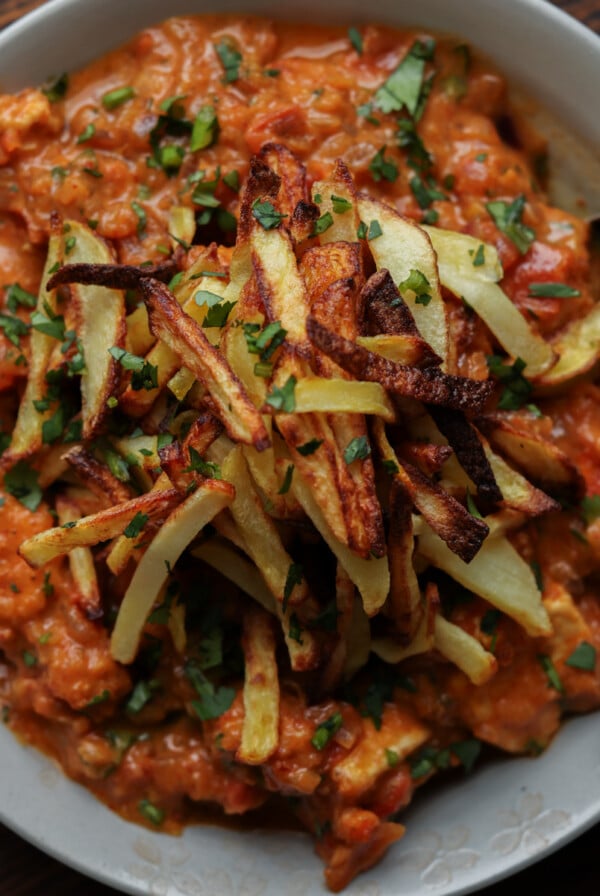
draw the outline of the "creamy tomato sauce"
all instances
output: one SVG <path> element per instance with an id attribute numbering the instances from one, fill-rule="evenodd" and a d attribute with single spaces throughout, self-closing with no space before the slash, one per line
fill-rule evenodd
<path id="1" fill-rule="evenodd" d="M 380 197 L 414 220 L 466 232 L 497 247 L 505 272 L 503 287 L 532 325 L 548 339 L 592 307 L 584 224 L 566 213 L 548 206 L 537 172 L 544 147 L 511 112 L 505 80 L 455 38 L 437 39 L 433 83 L 416 130 L 402 132 L 396 117 L 377 110 L 372 97 L 417 39 L 426 43 L 431 35 L 372 26 L 361 29 L 361 52 L 356 52 L 345 29 L 282 25 L 258 19 L 209 16 L 172 20 L 143 32 L 127 45 L 69 76 L 67 90 L 52 97 L 33 89 L 0 98 L 0 272 L 7 315 L 10 283 L 36 294 L 53 214 L 86 222 L 111 243 L 120 262 L 159 261 L 170 253 L 169 212 L 175 204 L 195 210 L 197 227 L 194 243 L 232 243 L 239 187 L 248 173 L 250 157 L 269 141 L 285 144 L 306 165 L 310 182 L 328 175 L 336 158 L 346 161 L 360 189 Z M 318 849 L 328 863 L 327 882 L 335 890 L 377 859 L 402 831 L 388 820 L 404 807 L 435 766 L 418 775 L 406 760 L 372 774 L 379 733 L 343 693 L 328 701 L 310 699 L 290 680 L 282 692 L 282 740 L 274 757 L 259 770 L 235 763 L 243 715 L 239 680 L 230 709 L 201 726 L 190 709 L 194 694 L 166 626 L 149 622 L 144 654 L 131 669 L 111 659 L 108 630 L 126 583 L 105 574 L 102 614 L 91 619 L 73 585 L 66 558 L 33 572 L 16 553 L 23 539 L 52 525 L 51 502 L 32 512 L 4 488 L 0 537 L 0 695 L 6 723 L 18 734 L 56 757 L 67 772 L 129 819 L 173 832 L 200 815 L 198 803 L 216 803 L 229 815 L 258 809 L 274 794 L 284 794 L 305 825 L 318 835 Z M 600 610 L 593 585 L 600 555 L 600 519 L 582 535 L 581 513 L 575 508 L 549 516 L 515 536 L 515 544 L 540 577 L 556 634 L 547 639 L 531 639 L 507 616 L 490 620 L 488 607 L 478 598 L 448 601 L 447 616 L 492 646 L 500 669 L 489 683 L 476 688 L 461 672 L 438 657 L 406 663 L 407 688 L 381 692 L 380 722 L 388 733 L 427 724 L 435 751 L 472 737 L 514 753 L 541 751 L 555 734 L 563 711 L 586 711 L 600 704 L 600 671 L 576 669 L 565 662 L 582 641 L 600 649 Z M 600 493 L 600 403 L 595 385 L 587 384 L 574 396 L 540 399 L 544 422 L 531 420 L 581 468 L 589 495 Z M 13 340 L 6 325 L 0 332 L 0 429 L 9 434 L 27 371 L 27 338 Z M 487 377 L 485 356 L 494 350 L 486 329 L 448 296 L 458 369 L 473 376 Z M 522 196 L 525 201 L 522 222 L 535 236 L 523 253 L 485 209 L 492 199 L 509 203 Z M 346 743 L 318 751 L 312 742 L 316 726 L 342 711 Z M 219 583 L 223 625 L 235 636 L 239 595 L 233 585 Z M 530 283 L 565 283 L 578 294 L 568 299 L 530 295 Z M 201 148 L 190 150 L 191 124 L 203 106 L 209 109 Z M 349 747 L 360 748 L 352 778 L 342 763 Z M 539 655 L 551 655 L 561 686 L 553 685 Z M 10 314 L 27 321 L 28 310 L 20 306 Z M 228 81 L 228 65 L 238 66 L 239 76 Z M 189 571 L 184 571 L 182 587 L 190 587 Z"/>

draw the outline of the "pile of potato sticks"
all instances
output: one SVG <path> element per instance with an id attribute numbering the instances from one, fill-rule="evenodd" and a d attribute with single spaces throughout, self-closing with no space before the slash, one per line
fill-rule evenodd
<path id="1" fill-rule="evenodd" d="M 471 237 L 414 224 L 383 203 L 358 192 L 343 162 L 308 194 L 305 169 L 287 149 L 273 143 L 254 159 L 242 193 L 236 245 L 231 252 L 215 245 L 190 249 L 195 227 L 192 210 L 176 207 L 171 215 L 174 255 L 165 265 L 139 268 L 115 264 L 111 249 L 84 223 L 54 221 L 37 310 L 50 315 L 61 312 L 76 333 L 86 363 L 81 376 L 81 442 L 45 448 L 41 430 L 50 413 L 34 409 L 46 393 L 46 372 L 65 362 L 52 335 L 32 330 L 30 370 L 5 468 L 36 454 L 42 459 L 40 483 L 52 486 L 59 525 L 25 540 L 20 553 L 34 567 L 68 553 L 71 572 L 87 608 L 93 611 L 101 602 L 93 545 L 110 543 L 102 558 L 114 575 L 132 573 L 112 633 L 111 650 L 116 661 L 132 663 L 151 608 L 162 599 L 170 572 L 184 550 L 216 569 L 249 596 L 244 616 L 245 714 L 239 761 L 260 765 L 278 748 L 280 677 L 275 650 L 283 637 L 292 671 L 319 670 L 323 691 L 330 692 L 364 665 L 372 651 L 389 664 L 435 649 L 479 685 L 495 673 L 497 659 L 472 635 L 443 617 L 437 587 L 427 579 L 427 568 L 437 568 L 517 621 L 533 637 L 550 634 L 551 626 L 533 573 L 506 536 L 528 519 L 559 506 L 539 485 L 554 493 L 580 487 L 577 471 L 557 448 L 496 413 L 493 382 L 461 376 L 449 333 L 446 291 L 468 303 L 511 359 L 521 358 L 529 381 L 552 387 L 592 364 L 580 331 L 597 327 L 596 315 L 575 324 L 552 346 L 536 334 L 498 285 L 502 272 L 495 249 Z M 321 608 L 286 544 L 285 527 L 291 523 L 319 535 L 337 561 L 334 649 L 325 649 L 311 622 Z M 135 457 L 134 486 L 119 479 L 92 447 L 100 434 L 121 457 Z M 185 653 L 184 609 L 175 605 L 168 620 L 175 647 Z M 115 406 L 132 421 L 129 434 L 111 434 L 106 425 Z M 369 618 L 382 613 L 385 635 L 371 636 Z M 125 290 L 140 297 L 138 308 L 127 313 Z M 214 535 L 198 538 L 210 522 Z M 478 249 L 484 263 L 472 264 Z"/>

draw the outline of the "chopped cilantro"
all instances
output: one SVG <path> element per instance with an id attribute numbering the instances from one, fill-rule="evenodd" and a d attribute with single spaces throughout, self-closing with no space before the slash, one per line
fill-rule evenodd
<path id="1" fill-rule="evenodd" d="M 552 688 L 560 693 L 564 693 L 564 688 L 553 662 L 550 656 L 543 654 L 538 654 L 537 658 L 546 674 L 548 682 L 548 687 Z"/>
<path id="2" fill-rule="evenodd" d="M 399 754 L 393 749 L 385 748 L 385 755 L 387 763 L 390 768 L 395 768 L 398 764 L 400 760 Z"/>
<path id="3" fill-rule="evenodd" d="M 544 584 L 542 572 L 540 565 L 537 561 L 531 561 L 530 566 L 534 575 L 537 587 L 542 594 L 544 590 Z"/>
<path id="4" fill-rule="evenodd" d="M 411 269 L 408 277 L 397 286 L 402 293 L 410 289 L 415 295 L 415 301 L 417 304 L 428 305 L 432 298 L 431 291 L 431 286 L 426 276 L 419 270 L 415 269 Z"/>
<path id="5" fill-rule="evenodd" d="M 501 617 L 501 611 L 495 608 L 490 608 L 483 616 L 480 621 L 480 628 L 483 633 L 492 636 L 496 635 L 498 622 Z"/>
<path id="6" fill-rule="evenodd" d="M 131 202 L 131 207 L 138 219 L 137 226 L 137 235 L 141 238 L 144 236 L 147 225 L 147 215 L 145 210 L 140 203 L 135 200 Z"/>
<path id="7" fill-rule="evenodd" d="M 94 136 L 95 132 L 95 126 L 93 123 L 89 123 L 77 138 L 77 144 L 81 144 L 90 140 Z"/>
<path id="8" fill-rule="evenodd" d="M 422 93 L 425 64 L 426 59 L 432 59 L 434 45 L 433 41 L 426 44 L 417 40 L 397 67 L 376 92 L 374 100 L 376 105 L 385 113 L 400 111 L 405 107 L 410 115 L 416 117 Z"/>
<path id="9" fill-rule="evenodd" d="M 42 92 L 48 99 L 52 103 L 58 102 L 64 98 L 68 89 L 69 83 L 69 77 L 67 73 L 63 73 L 53 81 L 47 82 L 41 89 Z"/>
<path id="10" fill-rule="evenodd" d="M 13 467 L 5 473 L 4 482 L 4 489 L 32 512 L 37 511 L 42 499 L 42 491 L 38 482 L 39 473 L 28 465 L 26 461 L 21 460 Z"/>
<path id="11" fill-rule="evenodd" d="M 531 384 L 522 374 L 526 366 L 525 362 L 519 357 L 512 365 L 505 364 L 499 356 L 487 356 L 487 362 L 490 372 L 499 379 L 505 387 L 498 403 L 498 408 L 506 410 L 516 410 L 526 404 L 533 388 Z"/>
<path id="12" fill-rule="evenodd" d="M 209 478 L 216 479 L 221 479 L 221 471 L 218 464 L 204 460 L 196 449 L 190 445 L 189 450 L 190 463 L 184 472 L 197 472 Z"/>
<path id="13" fill-rule="evenodd" d="M 37 665 L 38 661 L 37 656 L 32 652 L 28 650 L 24 650 L 22 654 L 23 662 L 27 667 L 31 668 Z"/>
<path id="14" fill-rule="evenodd" d="M 139 713 L 150 700 L 159 688 L 159 684 L 156 680 L 152 679 L 148 681 L 139 681 L 135 686 L 125 706 L 127 712 L 133 714 Z"/>
<path id="15" fill-rule="evenodd" d="M 475 253 L 474 252 L 472 263 L 474 267 L 478 267 L 485 264 L 485 248 L 483 243 L 479 245 L 479 246 Z"/>
<path id="16" fill-rule="evenodd" d="M 348 30 L 348 38 L 352 46 L 358 55 L 361 55 L 363 51 L 363 42 L 362 35 L 356 27 L 350 27 Z"/>
<path id="17" fill-rule="evenodd" d="M 236 302 L 222 301 L 218 304 L 215 304 L 209 307 L 202 323 L 203 328 L 217 327 L 222 328 L 227 321 L 228 317 Z"/>
<path id="18" fill-rule="evenodd" d="M 324 440 L 314 438 L 301 445 L 296 446 L 296 450 L 303 456 L 310 456 L 322 445 Z"/>
<path id="19" fill-rule="evenodd" d="M 365 460 L 371 453 L 371 449 L 366 435 L 353 438 L 344 450 L 343 454 L 346 464 L 350 464 L 357 460 Z"/>
<path id="20" fill-rule="evenodd" d="M 163 823 L 165 816 L 165 812 L 146 799 L 142 799 L 138 804 L 138 808 L 142 816 L 152 823 L 154 825 L 158 827 Z"/>
<path id="21" fill-rule="evenodd" d="M 381 463 L 384 469 L 389 475 L 395 475 L 399 472 L 399 468 L 395 461 L 391 460 L 385 460 Z"/>
<path id="22" fill-rule="evenodd" d="M 537 282 L 535 283 L 530 283 L 528 289 L 530 295 L 536 297 L 572 298 L 581 296 L 580 290 L 571 287 L 563 283 L 555 282 Z"/>
<path id="23" fill-rule="evenodd" d="M 314 223 L 310 236 L 313 237 L 320 235 L 330 228 L 334 222 L 332 214 L 330 212 L 326 212 L 318 218 Z"/>
<path id="24" fill-rule="evenodd" d="M 227 173 L 228 174 L 223 175 L 223 181 L 231 190 L 235 192 L 239 192 L 240 186 L 240 176 L 237 170 L 233 169 L 232 171 Z"/>
<path id="25" fill-rule="evenodd" d="M 20 345 L 20 338 L 29 332 L 29 325 L 19 318 L 0 313 L 0 330 L 2 330 L 9 341 L 18 348 Z"/>
<path id="26" fill-rule="evenodd" d="M 108 110 L 112 110 L 120 106 L 135 96 L 135 91 L 133 87 L 129 86 L 123 86 L 125 87 L 117 88 L 104 94 L 102 98 L 102 105 Z"/>
<path id="27" fill-rule="evenodd" d="M 126 538 L 136 538 L 141 532 L 149 520 L 148 514 L 138 511 L 126 527 L 123 533 Z"/>
<path id="28" fill-rule="evenodd" d="M 467 773 L 471 771 L 481 752 L 481 742 L 476 739 L 472 738 L 459 742 L 455 742 L 450 745 L 450 751 L 461 763 Z"/>
<path id="29" fill-rule="evenodd" d="M 588 642 L 582 641 L 575 649 L 565 661 L 566 665 L 579 670 L 591 672 L 595 670 L 596 664 L 596 648 Z"/>
<path id="30" fill-rule="evenodd" d="M 86 705 L 86 707 L 92 707 L 99 704 L 103 703 L 109 700 L 111 696 L 109 689 L 105 689 L 100 693 L 91 698 Z"/>
<path id="31" fill-rule="evenodd" d="M 380 224 L 378 220 L 375 219 L 370 222 L 366 236 L 367 241 L 371 241 L 381 236 L 383 232 Z"/>
<path id="32" fill-rule="evenodd" d="M 373 177 L 376 182 L 383 180 L 390 182 L 396 182 L 398 175 L 398 168 L 394 161 L 385 157 L 387 147 L 385 144 L 374 156 L 369 165 L 369 169 Z"/>
<path id="33" fill-rule="evenodd" d="M 525 205 L 525 197 L 522 193 L 511 203 L 498 200 L 486 203 L 486 208 L 499 230 L 503 232 L 516 246 L 521 254 L 525 254 L 535 239 L 535 232 L 521 221 Z"/>
<path id="34" fill-rule="evenodd" d="M 229 709 L 235 697 L 235 689 L 223 686 L 217 687 L 211 682 L 197 666 L 192 663 L 188 663 L 185 668 L 186 676 L 195 689 L 198 699 L 192 701 L 192 707 L 202 721 L 206 721 L 220 717 L 223 713 Z"/>
<path id="35" fill-rule="evenodd" d="M 292 413 L 295 409 L 295 388 L 297 381 L 295 376 L 290 375 L 285 384 L 281 387 L 274 386 L 272 390 L 266 398 L 266 403 L 275 409 L 288 413 Z"/>
<path id="36" fill-rule="evenodd" d="M 334 213 L 338 214 L 342 214 L 346 212 L 352 208 L 352 203 L 348 200 L 343 197 L 338 196 L 332 193 L 330 197 Z"/>
<path id="37" fill-rule="evenodd" d="M 600 494 L 595 494 L 586 496 L 582 499 L 580 507 L 585 521 L 588 526 L 600 517 Z"/>
<path id="38" fill-rule="evenodd" d="M 357 229 L 357 235 L 358 239 L 365 239 L 367 236 L 367 229 L 368 231 L 367 225 L 364 221 L 360 221 L 359 225 Z"/>
<path id="39" fill-rule="evenodd" d="M 275 229 L 287 215 L 279 214 L 271 202 L 256 200 L 253 204 L 252 209 L 252 213 L 254 217 L 261 225 L 266 230 Z"/>
<path id="40" fill-rule="evenodd" d="M 311 739 L 311 743 L 317 750 L 322 751 L 329 743 L 342 726 L 343 722 L 343 718 L 340 712 L 336 712 L 317 727 L 313 736 Z"/>
<path id="41" fill-rule="evenodd" d="M 237 81 L 240 75 L 239 72 L 242 59 L 241 53 L 233 47 L 230 41 L 224 39 L 215 45 L 215 50 L 220 60 L 224 70 L 223 82 L 227 84 Z"/>
<path id="42" fill-rule="evenodd" d="M 112 357 L 126 370 L 131 371 L 131 387 L 134 391 L 138 391 L 142 389 L 151 390 L 158 387 L 158 371 L 157 367 L 144 359 L 129 352 L 117 346 L 113 346 L 108 350 Z"/>
<path id="43" fill-rule="evenodd" d="M 18 306 L 29 308 L 34 308 L 37 303 L 37 297 L 24 289 L 17 283 L 14 283 L 6 287 L 6 302 L 8 310 L 14 313 Z"/>
<path id="44" fill-rule="evenodd" d="M 423 178 L 420 174 L 416 174 L 409 180 L 409 185 L 418 204 L 421 209 L 428 209 L 434 201 L 447 199 L 447 196 L 436 187 L 432 178 Z"/>
<path id="45" fill-rule="evenodd" d="M 57 340 L 62 341 L 65 339 L 65 324 L 63 316 L 54 314 L 49 305 L 45 304 L 45 308 L 47 316 L 38 311 L 34 311 L 31 317 L 31 326 L 36 330 Z"/>
<path id="46" fill-rule="evenodd" d="M 190 151 L 193 152 L 207 148 L 214 144 L 218 136 L 219 128 L 219 124 L 216 112 L 214 106 L 210 105 L 204 105 L 199 110 L 194 121 L 190 142 Z"/>
<path id="47" fill-rule="evenodd" d="M 289 620 L 289 624 L 288 637 L 293 640 L 302 645 L 303 644 L 302 637 L 302 628 L 296 613 L 292 613 Z"/>
<path id="48" fill-rule="evenodd" d="M 281 495 L 288 493 L 291 486 L 294 470 L 294 465 L 290 463 L 287 467 L 285 475 L 282 483 L 277 493 Z"/>

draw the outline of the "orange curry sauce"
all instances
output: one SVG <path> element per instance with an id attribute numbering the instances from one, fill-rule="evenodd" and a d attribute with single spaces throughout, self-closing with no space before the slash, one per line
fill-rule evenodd
<path id="1" fill-rule="evenodd" d="M 250 18 L 173 19 L 141 33 L 131 43 L 70 76 L 64 96 L 52 97 L 33 89 L 0 98 L 0 284 L 37 292 L 52 213 L 88 222 L 113 245 L 120 262 L 160 261 L 169 251 L 168 212 L 175 203 L 195 208 L 199 221 L 197 240 L 232 243 L 232 219 L 251 156 L 270 140 L 285 144 L 306 164 L 310 181 L 329 175 L 334 160 L 344 158 L 361 189 L 385 199 L 410 218 L 465 232 L 497 246 L 505 270 L 504 289 L 546 338 L 591 307 L 584 224 L 547 205 L 534 171 L 544 147 L 510 114 L 505 81 L 456 39 L 437 39 L 434 60 L 435 77 L 417 131 L 430 160 L 426 175 L 413 163 L 419 145 L 398 137 L 398 115 L 382 113 L 372 106 L 373 95 L 421 34 L 370 26 L 361 29 L 362 52 L 355 50 L 345 29 L 288 26 Z M 198 816 L 198 802 L 213 801 L 231 815 L 260 807 L 273 794 L 283 794 L 318 839 L 318 850 L 328 862 L 327 883 L 336 890 L 375 861 L 403 829 L 389 819 L 408 803 L 416 784 L 427 778 L 402 761 L 373 778 L 370 760 L 380 735 L 373 724 L 345 699 L 310 699 L 292 682 L 282 684 L 281 742 L 273 758 L 259 770 L 235 764 L 243 711 L 240 692 L 224 715 L 202 725 L 190 710 L 192 690 L 165 626 L 154 622 L 146 630 L 161 650 L 151 667 L 122 668 L 109 656 L 109 633 L 114 601 L 124 589 L 108 580 L 104 618 L 88 618 L 74 590 L 65 557 L 36 572 L 16 555 L 22 539 L 53 524 L 52 512 L 44 502 L 33 513 L 4 489 L 0 533 L 0 699 L 6 722 L 18 735 L 56 757 L 68 775 L 81 782 L 126 818 L 173 832 Z M 386 729 L 424 722 L 433 730 L 433 747 L 472 737 L 514 753 L 541 751 L 555 734 L 563 711 L 585 711 L 600 704 L 600 671 L 583 671 L 564 664 L 581 640 L 600 648 L 600 607 L 592 584 L 600 553 L 600 529 L 592 522 L 584 538 L 577 509 L 551 515 L 517 535 L 516 546 L 541 573 L 545 603 L 556 627 L 553 638 L 532 640 L 509 618 L 501 615 L 491 634 L 480 626 L 487 607 L 479 599 L 455 602 L 450 616 L 493 648 L 500 668 L 488 684 L 477 687 L 440 657 L 406 664 L 411 686 L 384 694 L 381 711 Z M 600 401 L 596 386 L 589 384 L 567 399 L 540 400 L 544 417 L 518 412 L 560 445 L 581 468 L 590 494 L 600 491 Z M 9 434 L 27 371 L 27 336 L 17 345 L 0 329 L 0 429 Z M 192 122 L 202 106 L 212 106 L 218 118 L 218 136 L 211 145 L 189 152 L 189 132 L 156 141 L 157 116 L 183 113 Z M 491 198 L 510 200 L 525 196 L 524 222 L 537 238 L 524 255 L 497 227 L 484 206 Z M 494 352 L 486 327 L 473 318 L 456 330 L 456 352 L 463 373 L 486 377 L 485 355 Z M 334 740 L 322 751 L 311 744 L 316 726 L 337 711 L 343 712 L 345 745 Z M 581 294 L 571 299 L 531 297 L 529 282 L 566 282 Z M 229 80 L 214 46 L 223 42 L 243 55 L 238 78 Z M 233 625 L 237 596 L 233 586 L 216 583 L 224 619 Z M 132 709 L 132 687 L 141 680 L 150 681 L 151 699 Z M 341 764 L 348 745 L 360 745 L 352 778 L 343 775 Z M 552 687 L 538 655 L 551 655 L 563 689 Z M 124 99 L 108 108 L 102 97 L 125 87 Z M 221 216 L 203 225 L 202 212 L 217 205 Z M 19 307 L 14 314 L 26 321 L 30 310 Z M 201 184 L 212 199 L 203 205 Z"/>

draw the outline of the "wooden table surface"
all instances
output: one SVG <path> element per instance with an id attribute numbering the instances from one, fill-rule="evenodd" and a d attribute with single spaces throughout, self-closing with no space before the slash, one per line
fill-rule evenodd
<path id="1" fill-rule="evenodd" d="M 115 890 L 93 882 L 50 858 L 30 845 L 0 824 L 0 895 L 5 896 L 108 896 L 118 896 Z M 600 824 L 549 858 L 506 881 L 481 890 L 476 896 L 510 896 L 514 893 L 542 894 L 546 896 L 563 896 L 567 894 L 580 893 L 595 896 L 600 893 L 600 867 L 596 851 L 600 843 Z M 600 0 L 551 0 L 561 7 L 600 34 Z M 0 0 L 0 29 L 31 9 L 43 4 L 44 0 Z M 2 773 L 11 773 L 7 768 Z"/>

